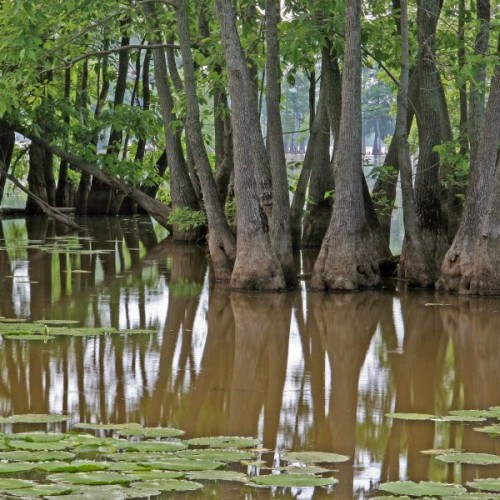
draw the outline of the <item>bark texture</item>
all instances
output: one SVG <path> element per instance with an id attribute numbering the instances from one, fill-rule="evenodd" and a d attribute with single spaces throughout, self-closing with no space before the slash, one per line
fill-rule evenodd
<path id="1" fill-rule="evenodd" d="M 311 287 L 315 289 L 352 290 L 377 286 L 381 282 L 378 262 L 388 250 L 379 248 L 377 235 L 373 232 L 380 229 L 378 225 L 374 228 L 369 225 L 361 166 L 361 42 L 360 16 L 361 10 L 360 0 L 346 0 L 345 5 L 345 29 L 346 35 L 342 84 L 342 108 L 340 130 L 335 160 L 335 175 L 336 197 L 330 224 L 313 271 Z"/>
<path id="2" fill-rule="evenodd" d="M 495 166 L 497 162 L 498 143 L 500 131 L 500 65 L 497 64 L 492 82 L 477 153 L 471 160 L 471 173 L 463 215 L 458 231 L 449 250 L 446 255 L 441 268 L 441 273 L 436 286 L 447 291 L 462 293 L 486 293 L 489 287 L 487 277 L 475 278 L 474 292 L 471 288 L 471 274 L 481 267 L 476 246 L 479 242 L 480 252 L 485 260 L 484 265 L 490 264 L 494 254 L 493 248 L 498 238 L 499 218 L 496 219 L 496 230 L 494 229 L 495 219 L 498 215 L 495 205 L 500 197 L 498 182 L 498 165 L 495 181 Z M 492 281 L 496 272 L 498 277 L 498 270 L 492 269 Z M 480 226 L 484 219 L 484 227 Z M 479 284 L 485 282 L 484 286 Z"/>
<path id="3" fill-rule="evenodd" d="M 186 131 L 200 181 L 208 222 L 208 246 L 216 280 L 221 281 L 229 281 L 233 267 L 236 254 L 236 243 L 231 232 L 218 196 L 217 189 L 206 150 L 202 133 L 193 57 L 191 51 L 191 45 L 189 33 L 189 25 L 184 0 L 176 0 L 177 14 L 177 27 L 180 41 L 184 72 L 184 85 L 187 106 Z"/>
<path id="4" fill-rule="evenodd" d="M 284 147 L 280 105 L 281 101 L 281 85 L 280 52 L 278 29 L 279 16 L 279 0 L 266 0 L 265 8 L 266 18 L 266 100 L 268 123 L 268 148 L 270 156 L 273 193 L 273 202 L 271 228 L 271 238 L 274 251 L 281 265 L 286 284 L 288 287 L 297 285 L 297 277 L 294 267 L 290 227 L 290 204 L 289 200 L 287 170 Z"/>
<path id="5" fill-rule="evenodd" d="M 2 120 L 0 120 L 0 169 L 4 170 L 8 172 L 12 156 L 15 140 L 15 136 L 14 131 L 9 128 L 7 124 Z M 3 198 L 5 188 L 6 178 L 2 176 L 0 179 L 0 205 L 1 205 Z"/>
<path id="6" fill-rule="evenodd" d="M 255 92 L 236 29 L 234 8 L 229 0 L 216 0 L 217 13 L 220 24 L 224 51 L 228 72 L 228 85 L 231 98 L 234 148 L 235 186 L 237 205 L 237 252 L 235 264 L 231 279 L 231 287 L 237 289 L 261 289 L 276 290 L 285 288 L 285 281 L 281 267 L 272 247 L 269 233 L 268 220 L 262 207 L 271 208 L 269 204 L 270 200 L 262 184 L 258 183 L 263 179 L 259 169 L 268 168 L 267 154 L 263 142 L 255 101 Z"/>

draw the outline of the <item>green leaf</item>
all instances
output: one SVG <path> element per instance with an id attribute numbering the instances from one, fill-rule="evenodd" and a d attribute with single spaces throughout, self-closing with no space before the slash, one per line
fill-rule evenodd
<path id="1" fill-rule="evenodd" d="M 187 477 L 192 480 L 222 481 L 248 482 L 248 476 L 243 473 L 234 471 L 218 470 L 210 470 L 208 471 L 201 471 L 191 472 L 187 473 Z"/>
<path id="2" fill-rule="evenodd" d="M 55 485 L 45 484 L 41 484 L 28 488 L 10 490 L 6 490 L 6 494 L 7 493 L 14 496 L 26 498 L 30 497 L 37 498 L 45 497 L 49 495 L 54 496 L 66 495 L 73 492 L 73 488 L 66 486 Z"/>
<path id="3" fill-rule="evenodd" d="M 350 457 L 343 455 L 332 453 L 320 452 L 316 452 L 313 451 L 309 452 L 290 452 L 284 453 L 281 457 L 284 461 L 291 462 L 300 462 L 308 464 L 321 463 L 336 463 L 348 461 Z"/>
<path id="4" fill-rule="evenodd" d="M 19 414 L 6 417 L 0 417 L 0 424 L 12 424 L 17 423 L 30 424 L 53 423 L 57 423 L 66 421 L 70 419 L 70 417 L 65 415 L 47 414 Z"/>
<path id="5" fill-rule="evenodd" d="M 485 465 L 500 464 L 500 456 L 491 454 L 483 453 L 464 452 L 462 453 L 453 453 L 435 456 L 437 460 L 447 463 L 461 463 L 479 465 Z"/>
<path id="6" fill-rule="evenodd" d="M 419 484 L 412 481 L 401 481 L 396 482 L 383 483 L 378 488 L 383 491 L 395 494 L 414 496 L 420 497 L 425 496 L 438 496 L 460 494 L 465 493 L 466 489 L 462 486 L 457 484 L 450 484 L 434 482 L 429 482 L 421 481 Z"/>
<path id="7" fill-rule="evenodd" d="M 217 437 L 205 437 L 190 439 L 186 442 L 191 446 L 208 446 L 214 448 L 248 448 L 257 446 L 261 444 L 261 441 L 258 439 L 250 437 L 242 437 L 221 436 Z"/>
<path id="8" fill-rule="evenodd" d="M 338 483 L 338 480 L 334 478 L 324 478 L 311 475 L 289 474 L 272 474 L 270 475 L 260 476 L 252 478 L 248 484 L 260 486 L 279 487 L 304 487 L 329 486 Z"/>
<path id="9" fill-rule="evenodd" d="M 135 423 L 109 424 L 84 423 L 83 423 L 76 423 L 73 427 L 77 429 L 100 430 L 112 430 L 119 431 L 132 428 L 142 428 L 141 424 Z"/>
<path id="10" fill-rule="evenodd" d="M 132 480 L 137 481 L 159 480 L 170 479 L 176 479 L 183 478 L 184 476 L 183 472 L 161 470 L 163 471 L 152 470 L 148 471 L 140 471 L 132 472 L 128 475 Z"/>
<path id="11" fill-rule="evenodd" d="M 98 471 L 95 472 L 60 473 L 48 475 L 47 479 L 51 481 L 79 485 L 101 485 L 124 484 L 128 484 L 132 481 L 128 476 L 115 472 L 102 472 Z"/>
<path id="12" fill-rule="evenodd" d="M 11 474 L 33 470 L 37 464 L 32 463 L 22 462 L 18 462 L 10 463 L 0 462 L 0 474 Z"/>
<path id="13" fill-rule="evenodd" d="M 66 435 L 59 433 L 33 432 L 27 432 L 25 433 L 19 433 L 7 435 L 7 439 L 25 440 L 25 441 L 37 443 L 42 443 L 57 442 L 62 440 Z"/>
<path id="14" fill-rule="evenodd" d="M 187 450 L 176 453 L 176 456 L 192 459 L 210 460 L 224 462 L 235 462 L 245 460 L 251 460 L 257 458 L 255 453 L 237 450 L 201 449 L 203 450 Z"/>
<path id="15" fill-rule="evenodd" d="M 437 418 L 439 418 L 432 414 L 412 413 L 389 413 L 384 416 L 394 419 L 411 420 L 431 420 Z"/>
<path id="16" fill-rule="evenodd" d="M 42 450 L 53 451 L 60 451 L 64 450 L 68 448 L 68 443 L 50 441 L 44 442 L 36 442 L 21 440 L 8 440 L 7 443 L 10 448 L 21 450 L 25 450 L 38 451 Z"/>
<path id="17" fill-rule="evenodd" d="M 169 438 L 178 437 L 186 433 L 185 431 L 178 429 L 173 428 L 151 427 L 128 427 L 117 430 L 119 434 L 128 437 L 135 437 L 152 438 L 150 439 L 159 438 Z"/>
<path id="18" fill-rule="evenodd" d="M 71 460 L 75 457 L 74 453 L 63 451 L 44 451 L 32 452 L 22 450 L 18 451 L 12 451 L 0 452 L 0 460 L 5 460 L 19 462 L 25 462 L 29 461 L 34 462 L 50 461 L 54 460 L 61 461 Z"/>
<path id="19" fill-rule="evenodd" d="M 473 481 L 467 482 L 467 486 L 471 488 L 481 490 L 481 491 L 500 492 L 500 478 L 487 478 L 483 479 L 477 479 Z"/>
<path id="20" fill-rule="evenodd" d="M 203 488 L 202 484 L 192 481 L 178 480 L 173 479 L 169 480 L 148 481 L 140 483 L 134 483 L 133 486 L 138 489 L 150 489 L 164 491 L 194 491 Z"/>
<path id="21" fill-rule="evenodd" d="M 14 489 L 23 488 L 27 488 L 35 484 L 33 481 L 26 480 L 20 479 L 14 479 L 0 478 L 0 491 L 2 491 L 8 489 L 12 490 Z"/>
<path id="22" fill-rule="evenodd" d="M 178 459 L 173 458 L 159 461 L 149 461 L 141 462 L 140 465 L 154 469 L 177 471 L 191 471 L 210 470 L 222 468 L 224 467 L 224 463 L 220 462 L 201 460 L 194 460 L 178 458 Z"/>

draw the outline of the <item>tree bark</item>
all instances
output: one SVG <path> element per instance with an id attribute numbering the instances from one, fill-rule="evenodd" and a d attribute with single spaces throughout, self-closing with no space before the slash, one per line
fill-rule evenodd
<path id="1" fill-rule="evenodd" d="M 55 195 L 55 205 L 58 207 L 67 207 L 69 200 L 69 191 L 70 187 L 69 183 L 68 172 L 69 164 L 63 160 L 61 160 L 59 168 L 59 173 L 56 192 Z M 69 103 L 71 88 L 71 69 L 67 68 L 65 72 L 64 99 Z M 70 133 L 69 129 L 70 125 L 70 117 L 69 113 L 64 113 L 63 120 L 68 130 L 68 134 Z"/>
<path id="2" fill-rule="evenodd" d="M 366 215 L 361 157 L 361 29 L 360 22 L 361 4 L 360 0 L 345 0 L 345 31 L 346 35 L 342 84 L 342 106 L 340 130 L 335 158 L 335 174 L 336 197 L 330 224 L 314 268 L 310 286 L 314 289 L 352 290 L 377 286 L 381 283 L 378 261 L 388 253 L 388 248 L 383 249 L 379 248 L 376 232 L 379 227 L 371 228 Z"/>
<path id="3" fill-rule="evenodd" d="M 10 129 L 4 121 L 0 119 L 0 169 L 8 172 L 9 170 L 11 160 L 15 142 L 15 135 L 14 131 Z M 6 181 L 6 177 L 2 176 L 0 179 L 0 206 L 2 203 L 4 193 Z"/>
<path id="4" fill-rule="evenodd" d="M 424 243 L 434 263 L 436 277 L 448 246 L 442 208 L 441 191 L 440 158 L 434 147 L 440 144 L 442 130 L 440 100 L 440 84 L 438 68 L 436 64 L 435 43 L 436 30 L 440 13 L 440 0 L 431 0 L 427 1 L 419 0 L 417 6 L 417 28 L 419 47 L 418 66 L 419 86 L 420 90 L 419 99 L 419 111 L 417 118 L 419 133 L 419 156 L 415 184 L 415 192 L 418 210 L 419 225 Z"/>
<path id="5" fill-rule="evenodd" d="M 287 287 L 297 286 L 297 277 L 294 267 L 290 227 L 290 205 L 288 187 L 287 167 L 285 158 L 280 106 L 281 102 L 281 85 L 280 50 L 278 30 L 278 25 L 280 17 L 279 0 L 266 0 L 265 8 L 266 20 L 266 93 L 268 150 L 270 155 L 273 195 L 273 202 L 271 226 L 271 239 L 274 251 L 281 265 Z"/>
<path id="6" fill-rule="evenodd" d="M 39 144 L 33 142 L 30 146 L 29 153 L 28 190 L 45 203 L 49 205 L 45 180 L 44 163 L 46 150 Z M 43 211 L 38 203 L 36 203 L 32 197 L 29 197 L 26 204 L 26 214 L 41 214 Z"/>
<path id="7" fill-rule="evenodd" d="M 441 273 L 436 286 L 449 292 L 489 294 L 495 290 L 495 279 L 498 279 L 498 269 L 491 268 L 491 277 L 484 275 L 485 269 L 493 264 L 495 247 L 499 239 L 498 229 L 499 225 L 497 201 L 499 197 L 499 169 L 497 163 L 498 142 L 500 135 L 500 65 L 497 64 L 492 82 L 477 153 L 471 161 L 469 185 L 462 219 L 457 233 L 441 267 Z M 471 285 L 471 277 L 474 272 L 474 284 Z M 481 266 L 480 258 L 486 259 Z"/>
<path id="8" fill-rule="evenodd" d="M 397 99 L 398 103 L 395 134 L 397 147 L 397 157 L 401 172 L 401 184 L 403 203 L 403 215 L 405 231 L 405 238 L 398 271 L 399 277 L 407 281 L 410 286 L 428 287 L 433 284 L 435 275 L 434 268 L 426 250 L 418 222 L 417 207 L 413 188 L 412 171 L 408 140 L 408 124 L 410 59 L 409 48 L 408 8 L 407 0 L 401 0 L 400 5 L 401 58 L 401 73 Z"/>
<path id="9" fill-rule="evenodd" d="M 186 132 L 200 180 L 207 217 L 208 225 L 208 245 L 216 281 L 229 281 L 233 267 L 236 254 L 236 243 L 228 225 L 218 194 L 204 142 L 201 126 L 196 80 L 193 57 L 191 51 L 191 43 L 189 33 L 189 25 L 184 0 L 176 0 L 177 17 L 177 28 L 180 41 L 184 73 L 184 89 L 186 97 L 187 110 L 186 123 Z"/>
<path id="10" fill-rule="evenodd" d="M 269 166 L 260 128 L 255 101 L 255 93 L 235 25 L 235 14 L 230 0 L 216 0 L 217 13 L 220 23 L 223 47 L 228 71 L 228 86 L 231 98 L 234 147 L 235 183 L 237 210 L 237 255 L 231 279 L 231 287 L 237 289 L 257 289 L 276 290 L 285 288 L 285 282 L 280 264 L 272 248 L 266 216 L 261 205 L 270 207 L 270 200 L 264 195 L 262 187 L 258 183 L 258 168 L 265 168 Z"/>

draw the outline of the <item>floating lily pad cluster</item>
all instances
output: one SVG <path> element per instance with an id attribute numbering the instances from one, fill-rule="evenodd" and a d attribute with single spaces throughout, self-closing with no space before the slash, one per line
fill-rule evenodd
<path id="1" fill-rule="evenodd" d="M 90 337 L 107 334 L 114 335 L 145 334 L 149 334 L 156 333 L 156 330 L 146 329 L 124 329 L 120 330 L 115 328 L 109 327 L 90 328 L 77 327 L 79 321 L 69 320 L 42 320 L 28 323 L 27 319 L 19 318 L 0 318 L 0 334 L 4 339 L 11 340 L 34 341 L 45 341 L 52 340 L 59 336 Z"/>
<path id="2" fill-rule="evenodd" d="M 424 482 L 416 483 L 412 481 L 401 481 L 384 483 L 379 486 L 380 490 L 397 496 L 390 497 L 388 496 L 378 497 L 386 500 L 390 498 L 429 497 L 439 497 L 445 499 L 476 499 L 500 500 L 500 478 L 487 478 L 468 482 L 466 486 L 473 491 L 467 490 L 463 485 L 432 482 Z M 469 423 L 486 422 L 493 420 L 500 420 L 500 407 L 491 407 L 486 410 L 460 410 L 450 411 L 449 415 L 443 416 L 415 413 L 390 413 L 385 416 L 389 418 L 410 421 L 428 421 Z M 434 450 L 423 450 L 422 453 L 434 456 L 436 460 L 449 464 L 460 464 L 480 466 L 485 465 L 500 465 L 500 456 L 487 453 L 479 453 L 450 449 L 438 449 Z M 475 428 L 476 431 L 487 433 L 494 437 L 500 435 L 500 424 L 496 423 Z"/>
<path id="3" fill-rule="evenodd" d="M 329 487 L 339 481 L 332 477 L 332 470 L 315 464 L 330 464 L 348 461 L 349 457 L 332 453 L 310 452 L 287 452 L 282 455 L 282 466 L 260 468 L 267 474 L 256 476 L 247 474 L 251 464 L 260 464 L 260 453 L 270 451 L 262 449 L 260 440 L 252 437 L 222 436 L 182 440 L 183 430 L 167 427 L 144 427 L 137 423 L 111 424 L 76 423 L 70 432 L 7 432 L 13 425 L 52 424 L 67 422 L 70 417 L 63 415 L 24 414 L 0 417 L 0 425 L 6 432 L 0 433 L 0 498 L 48 498 L 106 499 L 145 498 L 168 492 L 184 492 L 202 489 L 205 481 L 232 481 L 255 487 Z"/>

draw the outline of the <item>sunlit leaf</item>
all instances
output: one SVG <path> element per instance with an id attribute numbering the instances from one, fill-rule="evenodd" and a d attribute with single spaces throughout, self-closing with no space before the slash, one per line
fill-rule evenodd
<path id="1" fill-rule="evenodd" d="M 191 439 L 186 442 L 191 446 L 205 446 L 215 448 L 248 448 L 253 447 L 259 445 L 261 441 L 258 439 L 250 437 L 241 437 L 221 436 L 216 437 L 204 437 Z"/>
<path id="2" fill-rule="evenodd" d="M 413 420 L 417 421 L 424 420 L 431 420 L 437 418 L 439 418 L 432 414 L 414 413 L 402 413 L 396 412 L 398 413 L 391 413 L 385 414 L 386 417 L 394 419 L 409 420 Z"/>
<path id="3" fill-rule="evenodd" d="M 181 472 L 171 471 L 161 470 L 163 471 L 153 470 L 148 471 L 134 472 L 128 474 L 132 480 L 137 481 L 157 480 L 172 479 L 176 479 L 183 478 L 184 474 Z"/>
<path id="4" fill-rule="evenodd" d="M 178 458 L 178 459 L 173 458 L 159 461 L 149 461 L 141 462 L 140 464 L 147 467 L 148 466 L 154 469 L 177 471 L 194 471 L 218 469 L 224 467 L 224 463 L 220 462 L 201 460 L 194 460 Z"/>
<path id="5" fill-rule="evenodd" d="M 307 451 L 305 452 L 290 452 L 284 453 L 281 457 L 284 461 L 291 462 L 300 462 L 308 464 L 321 463 L 338 463 L 347 461 L 351 458 L 344 455 L 332 453 L 322 452 Z"/>
<path id="6" fill-rule="evenodd" d="M 128 428 L 119 429 L 118 432 L 121 435 L 128 437 L 158 438 L 169 438 L 178 437 L 184 434 L 186 432 L 179 429 L 164 427 L 166 428 L 158 427 L 126 427 Z"/>
<path id="7" fill-rule="evenodd" d="M 176 456 L 192 459 L 210 460 L 224 462 L 233 462 L 245 460 L 250 460 L 256 457 L 255 453 L 237 450 L 209 449 L 186 450 L 176 453 Z"/>
<path id="8" fill-rule="evenodd" d="M 45 484 L 41 484 L 28 488 L 24 488 L 21 490 L 17 489 L 11 490 L 6 490 L 6 494 L 7 493 L 14 496 L 26 498 L 32 497 L 37 498 L 45 497 L 49 495 L 54 496 L 66 495 L 72 492 L 73 488 L 66 486 Z"/>
<path id="9" fill-rule="evenodd" d="M 473 481 L 467 482 L 467 486 L 472 487 L 470 488 L 481 490 L 481 491 L 500 492 L 500 478 L 485 478 L 483 479 L 477 479 Z"/>
<path id="10" fill-rule="evenodd" d="M 135 452 L 174 452 L 183 450 L 187 448 L 187 444 L 182 441 L 142 441 L 138 442 L 129 442 L 126 444 L 120 445 L 120 448 L 126 451 Z"/>
<path id="11" fill-rule="evenodd" d="M 260 486 L 279 487 L 304 487 L 329 486 L 338 483 L 338 480 L 334 478 L 329 478 L 317 477 L 313 475 L 287 474 L 272 474 L 268 475 L 253 477 L 248 484 Z"/>
<path id="12" fill-rule="evenodd" d="M 68 447 L 67 443 L 50 441 L 42 442 L 36 442 L 21 440 L 9 440 L 7 445 L 11 448 L 19 450 L 26 450 L 39 451 L 43 450 L 50 451 L 61 451 L 67 449 Z"/>
<path id="13" fill-rule="evenodd" d="M 51 460 L 64 461 L 70 460 L 76 457 L 74 453 L 63 451 L 44 451 L 32 452 L 21 450 L 17 451 L 10 451 L 0 452 L 0 460 L 7 460 L 13 462 L 25 462 L 29 461 L 34 462 L 53 461 Z"/>
<path id="14" fill-rule="evenodd" d="M 135 423 L 108 424 L 85 423 L 81 422 L 74 425 L 74 428 L 80 429 L 97 430 L 114 430 L 118 431 L 130 428 L 142 428 L 141 424 Z"/>
<path id="15" fill-rule="evenodd" d="M 59 433 L 33 432 L 27 432 L 23 433 L 18 433 L 5 436 L 9 439 L 24 440 L 30 442 L 40 443 L 57 442 L 63 439 L 67 435 Z"/>
<path id="16" fill-rule="evenodd" d="M 446 416 L 438 417 L 431 419 L 435 421 L 464 422 L 480 422 L 488 420 L 485 417 L 461 415 L 448 415 Z"/>
<path id="17" fill-rule="evenodd" d="M 64 422 L 70 419 L 70 417 L 65 415 L 47 414 L 20 414 L 7 417 L 0 417 L 0 424 L 11 424 L 18 423 L 29 424 L 52 423 Z"/>
<path id="18" fill-rule="evenodd" d="M 32 463 L 22 462 L 0 462 L 0 474 L 11 474 L 33 470 L 37 464 Z"/>
<path id="19" fill-rule="evenodd" d="M 168 480 L 169 479 L 165 480 L 148 481 L 140 483 L 134 483 L 132 486 L 138 489 L 156 489 L 162 491 L 194 491 L 203 488 L 202 484 L 192 481 L 178 480 L 174 479 Z"/>
<path id="20" fill-rule="evenodd" d="M 437 496 L 461 494 L 466 492 L 466 490 L 463 486 L 455 484 L 450 484 L 434 482 L 429 482 L 421 481 L 419 484 L 412 481 L 398 481 L 396 482 L 383 483 L 379 487 L 380 490 L 395 494 L 414 496 L 420 497 L 425 496 Z"/>
<path id="21" fill-rule="evenodd" d="M 491 454 L 483 453 L 464 452 L 462 453 L 453 453 L 435 456 L 437 460 L 448 463 L 461 463 L 479 465 L 485 465 L 500 464 L 500 456 Z"/>
<path id="22" fill-rule="evenodd" d="M 243 473 L 234 471 L 218 470 L 211 470 L 209 471 L 203 471 L 191 472 L 187 473 L 187 478 L 194 480 L 221 481 L 248 482 L 248 476 Z"/>
<path id="23" fill-rule="evenodd" d="M 27 488 L 35 484 L 33 481 L 26 480 L 20 479 L 16 479 L 0 478 L 0 491 L 8 489 L 12 489 L 10 490 L 21 488 Z"/>
<path id="24" fill-rule="evenodd" d="M 98 471 L 95 472 L 60 473 L 48 475 L 46 479 L 56 482 L 60 482 L 78 485 L 102 485 L 123 484 L 127 484 L 131 482 L 131 480 L 128 476 L 115 472 L 102 472 Z"/>

